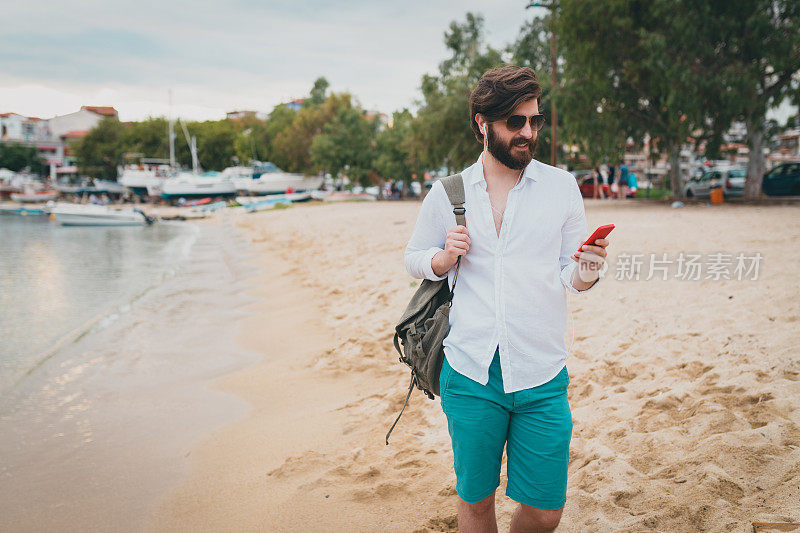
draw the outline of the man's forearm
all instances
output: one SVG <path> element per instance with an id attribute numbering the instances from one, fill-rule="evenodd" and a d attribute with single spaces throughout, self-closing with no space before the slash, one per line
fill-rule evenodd
<path id="1" fill-rule="evenodd" d="M 438 251 L 433 257 L 431 261 L 431 266 L 433 271 L 435 275 L 440 277 L 450 270 L 454 264 L 450 262 L 447 258 L 447 254 L 443 251 Z"/>

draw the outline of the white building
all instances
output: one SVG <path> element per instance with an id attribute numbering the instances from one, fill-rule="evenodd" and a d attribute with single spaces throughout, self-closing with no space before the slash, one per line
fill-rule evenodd
<path id="1" fill-rule="evenodd" d="M 43 139 L 49 137 L 49 127 L 48 122 L 37 117 L 26 117 L 12 112 L 7 113 L 0 113 L 0 141 L 21 142 L 28 142 Z"/>
<path id="2" fill-rule="evenodd" d="M 57 139 L 67 132 L 90 130 L 96 126 L 103 118 L 108 117 L 118 118 L 118 113 L 113 107 L 107 106 L 82 106 L 79 111 L 65 115 L 54 117 L 48 120 L 51 135 Z"/>

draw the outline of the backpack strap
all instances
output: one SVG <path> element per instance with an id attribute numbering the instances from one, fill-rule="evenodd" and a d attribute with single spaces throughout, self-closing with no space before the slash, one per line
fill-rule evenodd
<path id="1" fill-rule="evenodd" d="M 466 227 L 466 221 L 464 204 L 465 202 L 465 194 L 462 175 L 460 173 L 440 179 L 443 185 L 453 209 L 457 224 Z M 457 280 L 461 258 L 463 256 L 459 256 L 456 263 L 453 283 L 449 297 L 451 303 L 453 296 Z"/>
<path id="2" fill-rule="evenodd" d="M 414 387 L 416 379 L 415 372 L 412 368 L 410 384 L 407 395 L 404 402 L 403 406 L 398 416 L 395 421 L 386 435 L 385 440 L 386 445 L 390 444 L 388 441 L 390 435 L 401 417 L 407 404 Z"/>
<path id="3" fill-rule="evenodd" d="M 465 197 L 465 193 L 463 185 L 463 179 L 460 173 L 441 179 L 449 200 L 453 207 L 453 211 L 458 225 L 466 226 L 465 207 L 464 209 Z M 386 435 L 385 441 L 387 446 L 389 437 L 402 415 L 407 405 L 417 379 L 416 378 L 416 371 L 412 366 L 409 388 L 402 408 L 397 418 Z M 449 301 L 452 305 L 453 292 L 457 279 L 461 256 L 457 260 L 453 284 L 449 296 Z M 398 342 L 398 333 L 395 333 L 394 340 L 394 344 L 401 357 L 400 361 L 403 361 L 403 353 Z M 432 394 L 429 398 L 433 399 Z"/>

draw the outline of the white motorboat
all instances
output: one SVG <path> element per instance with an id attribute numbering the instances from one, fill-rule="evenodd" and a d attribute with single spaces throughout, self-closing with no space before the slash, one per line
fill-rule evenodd
<path id="1" fill-rule="evenodd" d="M 271 162 L 253 162 L 251 167 L 229 167 L 223 171 L 223 175 L 231 178 L 238 191 L 258 195 L 278 194 L 285 193 L 289 190 L 296 192 L 302 192 L 316 190 L 322 185 L 324 177 L 307 177 L 301 174 L 286 173 Z"/>
<path id="2" fill-rule="evenodd" d="M 210 172 L 203 174 L 197 174 L 193 172 L 181 172 L 176 176 L 165 180 L 161 186 L 161 197 L 165 200 L 174 200 L 180 198 L 230 197 L 235 196 L 236 189 L 232 181 L 216 172 Z"/>
<path id="3" fill-rule="evenodd" d="M 150 224 L 155 220 L 137 209 L 112 209 L 107 206 L 95 205 L 67 204 L 52 204 L 47 206 L 47 210 L 61 225 L 68 226 L 141 226 Z"/>
<path id="4" fill-rule="evenodd" d="M 148 196 L 150 189 L 159 189 L 163 183 L 167 178 L 167 172 L 159 168 L 140 168 L 136 166 L 124 168 L 117 182 L 132 191 L 136 195 L 141 197 Z"/>
<path id="5" fill-rule="evenodd" d="M 11 193 L 10 197 L 14 201 L 24 203 L 40 203 L 54 200 L 58 197 L 59 193 L 57 190 L 51 189 L 50 190 L 36 191 L 31 191 L 29 190 L 25 192 L 15 193 Z"/>

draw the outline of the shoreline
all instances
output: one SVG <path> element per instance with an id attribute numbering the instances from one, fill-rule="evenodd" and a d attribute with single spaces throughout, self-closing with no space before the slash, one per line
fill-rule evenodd
<path id="1" fill-rule="evenodd" d="M 361 339 L 352 336 L 354 331 L 335 327 L 344 317 L 330 310 L 342 291 L 335 282 L 326 287 L 314 276 L 315 260 L 303 265 L 291 248 L 295 237 L 275 227 L 288 211 L 243 216 L 237 220 L 261 251 L 262 276 L 256 295 L 263 299 L 247 307 L 252 313 L 237 340 L 247 349 L 259 350 L 263 357 L 254 364 L 215 381 L 215 387 L 243 398 L 254 407 L 246 418 L 210 434 L 193 450 L 192 476 L 163 500 L 149 526 L 149 531 L 216 530 L 230 528 L 233 519 L 240 530 L 408 531 L 410 522 L 423 527 L 430 519 L 419 514 L 420 499 L 404 484 L 391 479 L 382 481 L 379 462 L 396 473 L 429 478 L 414 471 L 425 462 L 416 457 L 447 455 L 443 447 L 447 433 L 436 403 L 414 396 L 388 448 L 382 440 L 403 402 L 407 378 L 404 365 L 391 363 L 390 338 L 385 330 L 374 340 L 372 335 Z M 427 499 L 426 511 L 443 523 L 453 523 L 453 515 L 438 517 L 437 503 L 451 496 L 452 486 L 445 467 L 431 462 L 433 477 L 443 479 L 443 495 Z M 439 426 L 435 436 L 421 434 L 417 425 Z M 319 206 L 302 206 L 291 209 L 301 219 L 305 210 L 317 210 Z M 322 207 L 345 215 L 351 206 Z M 376 423 L 365 427 L 365 408 Z M 424 451 L 413 450 L 408 441 L 426 446 Z M 395 276 L 395 283 L 406 284 L 405 278 Z M 386 293 L 376 295 L 381 302 L 387 301 Z M 363 369 L 358 359 L 366 356 Z M 397 505 L 398 498 L 408 505 Z"/>

